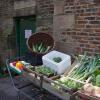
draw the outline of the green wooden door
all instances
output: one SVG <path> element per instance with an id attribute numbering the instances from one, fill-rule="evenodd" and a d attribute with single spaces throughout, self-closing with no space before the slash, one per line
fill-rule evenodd
<path id="1" fill-rule="evenodd" d="M 20 56 L 24 56 L 28 51 L 28 49 L 26 43 L 27 39 L 29 35 L 34 33 L 36 28 L 35 16 L 30 16 L 28 17 L 19 17 L 15 18 L 16 26 L 16 36 L 17 42 L 16 40 L 17 46 L 17 55 Z"/>

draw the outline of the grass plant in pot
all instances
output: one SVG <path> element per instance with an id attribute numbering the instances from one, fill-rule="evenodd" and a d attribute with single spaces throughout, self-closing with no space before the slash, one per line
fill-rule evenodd
<path id="1" fill-rule="evenodd" d="M 32 54 L 32 55 L 36 57 L 37 61 L 36 60 L 36 65 L 39 65 L 37 64 L 42 65 L 42 56 L 51 51 L 52 50 L 53 50 L 55 44 L 54 40 L 52 36 L 46 33 L 42 33 L 38 32 L 40 33 L 36 33 L 30 36 L 27 41 L 27 46 L 29 50 Z M 39 60 L 39 64 L 38 62 Z"/>

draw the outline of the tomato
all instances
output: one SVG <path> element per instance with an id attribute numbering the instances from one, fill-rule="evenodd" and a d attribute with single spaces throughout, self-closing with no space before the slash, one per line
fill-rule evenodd
<path id="1" fill-rule="evenodd" d="M 23 69 L 23 65 L 19 60 L 16 64 L 16 68 L 17 68 L 21 70 Z"/>

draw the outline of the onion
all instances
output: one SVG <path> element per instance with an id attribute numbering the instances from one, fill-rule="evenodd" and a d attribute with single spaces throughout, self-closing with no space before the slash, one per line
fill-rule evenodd
<path id="1" fill-rule="evenodd" d="M 95 90 L 95 96 L 100 97 L 100 87 L 94 86 Z"/>
<path id="2" fill-rule="evenodd" d="M 86 84 L 85 84 L 83 88 L 86 94 L 89 95 L 93 95 L 94 93 L 94 88 L 92 84 L 88 83 Z"/>

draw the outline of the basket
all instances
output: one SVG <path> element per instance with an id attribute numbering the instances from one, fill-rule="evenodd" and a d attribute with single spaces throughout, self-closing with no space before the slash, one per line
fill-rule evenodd
<path id="1" fill-rule="evenodd" d="M 27 46 L 30 52 L 32 52 L 32 54 L 43 55 L 47 53 L 52 50 L 53 50 L 55 42 L 54 41 L 53 37 L 50 35 L 46 33 L 37 33 L 32 35 L 28 38 L 27 42 Z M 43 42 L 42 43 L 46 45 L 44 46 L 50 46 L 50 49 L 46 52 L 41 52 L 43 53 L 33 51 L 32 48 L 33 44 L 35 44 L 39 42 Z"/>

